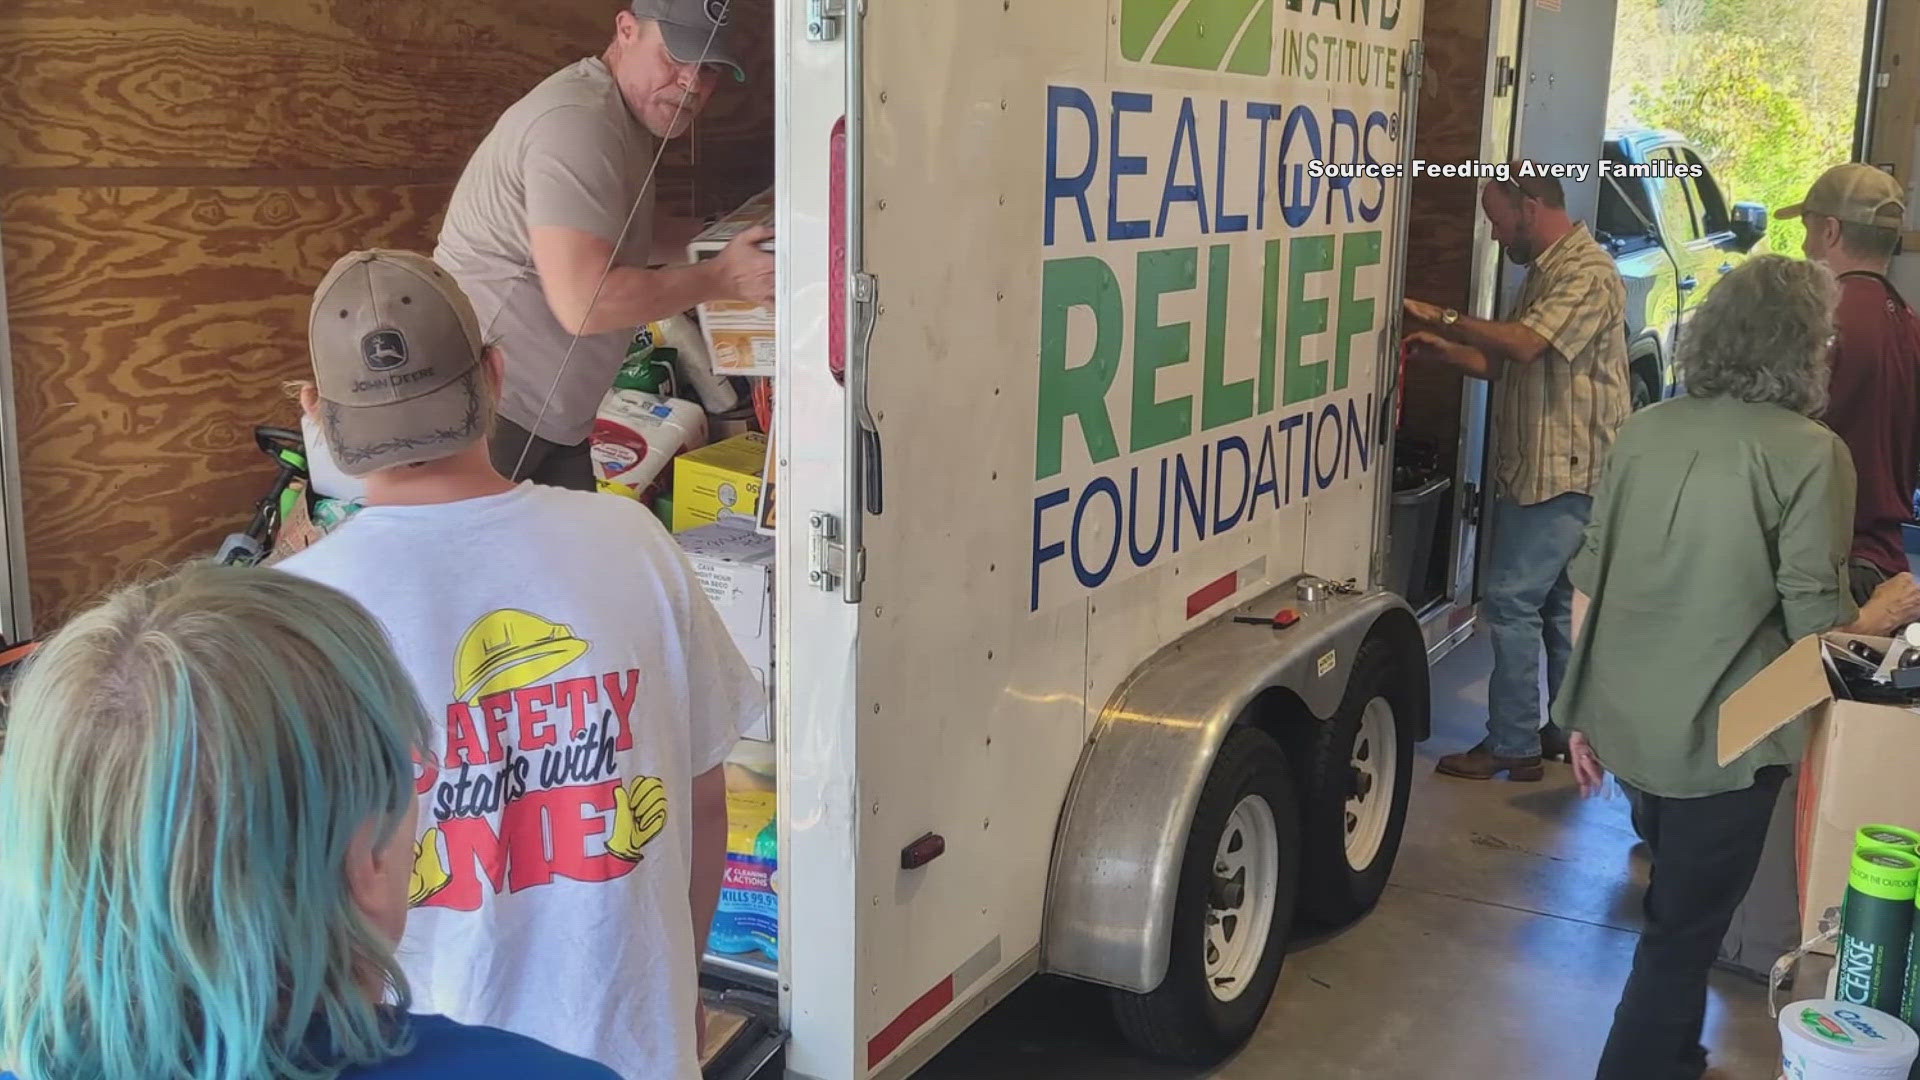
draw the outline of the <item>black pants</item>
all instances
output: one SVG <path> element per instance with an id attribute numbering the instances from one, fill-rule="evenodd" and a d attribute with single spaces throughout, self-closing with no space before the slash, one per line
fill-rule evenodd
<path id="1" fill-rule="evenodd" d="M 1775 766 L 1759 771 L 1752 788 L 1694 799 L 1663 798 L 1628 788 L 1635 826 L 1652 853 L 1652 872 L 1644 900 L 1645 924 L 1597 1074 L 1599 1080 L 1697 1080 L 1706 1071 L 1707 1055 L 1700 1041 L 1706 1013 L 1708 976 L 1721 942 L 1754 877 L 1764 847 L 1774 804 L 1788 770 Z"/>
<path id="2" fill-rule="evenodd" d="M 511 480 L 531 480 L 536 483 L 591 492 L 597 488 L 588 443 L 565 445 L 530 435 L 527 430 L 502 417 L 496 417 L 490 443 L 490 455 L 495 468 Z"/>

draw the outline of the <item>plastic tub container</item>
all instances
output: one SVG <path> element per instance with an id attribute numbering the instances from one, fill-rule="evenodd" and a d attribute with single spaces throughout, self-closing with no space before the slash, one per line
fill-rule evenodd
<path id="1" fill-rule="evenodd" d="M 1424 573 L 1436 534 L 1441 504 L 1450 484 L 1450 478 L 1438 477 L 1416 487 L 1393 493 L 1386 587 L 1399 594 L 1417 609 L 1432 600 L 1431 596 L 1415 594 L 1427 592 Z"/>
<path id="2" fill-rule="evenodd" d="M 1782 1080 L 1906 1080 L 1920 1050 L 1920 1038 L 1899 1019 L 1875 1010 L 1831 1000 L 1797 1002 L 1782 1010 L 1778 1022 L 1782 1043 Z"/>

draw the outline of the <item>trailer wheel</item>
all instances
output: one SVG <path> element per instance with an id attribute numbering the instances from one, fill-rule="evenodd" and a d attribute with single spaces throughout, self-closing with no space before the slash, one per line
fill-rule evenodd
<path id="1" fill-rule="evenodd" d="M 1187 1065 L 1207 1067 L 1224 1060 L 1250 1038 L 1265 1012 L 1282 965 L 1299 882 L 1300 844 L 1296 795 L 1283 750 L 1265 732 L 1236 726 L 1223 742 L 1198 802 L 1183 856 L 1174 909 L 1169 967 L 1160 987 L 1146 994 L 1112 991 L 1113 1012 L 1126 1038 L 1149 1055 Z"/>
<path id="2" fill-rule="evenodd" d="M 1359 649 L 1341 705 L 1332 720 L 1320 725 L 1307 777 L 1304 823 L 1305 855 L 1300 903 L 1303 915 L 1328 926 L 1346 926 L 1372 909 L 1384 891 L 1400 846 L 1409 804 L 1414 750 L 1412 712 L 1405 700 L 1393 649 L 1388 640 L 1374 637 Z"/>

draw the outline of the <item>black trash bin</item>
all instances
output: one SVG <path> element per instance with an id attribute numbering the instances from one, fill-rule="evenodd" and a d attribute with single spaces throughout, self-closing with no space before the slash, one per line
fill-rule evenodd
<path id="1" fill-rule="evenodd" d="M 1400 488 L 1393 492 L 1386 587 L 1401 595 L 1417 610 L 1432 600 L 1426 572 L 1436 533 L 1442 504 L 1451 482 L 1446 476 L 1437 476 L 1415 486 Z"/>

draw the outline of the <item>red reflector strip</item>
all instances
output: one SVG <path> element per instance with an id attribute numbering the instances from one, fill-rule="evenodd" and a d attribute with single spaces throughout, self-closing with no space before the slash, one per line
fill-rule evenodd
<path id="1" fill-rule="evenodd" d="M 1192 619 L 1233 595 L 1238 589 L 1238 571 L 1228 574 L 1205 586 L 1188 597 L 1186 607 L 1188 619 Z"/>
<path id="2" fill-rule="evenodd" d="M 846 354 L 845 306 L 847 282 L 846 187 L 847 166 L 846 147 L 846 121 L 844 115 L 836 122 L 830 137 L 829 266 L 828 270 L 829 292 L 829 367 L 835 379 L 843 383 Z"/>
<path id="3" fill-rule="evenodd" d="M 910 1036 L 951 1004 L 955 996 L 954 978 L 950 975 L 912 1004 L 884 1029 L 870 1040 L 868 1048 L 868 1069 L 873 1069 L 899 1049 Z"/>

